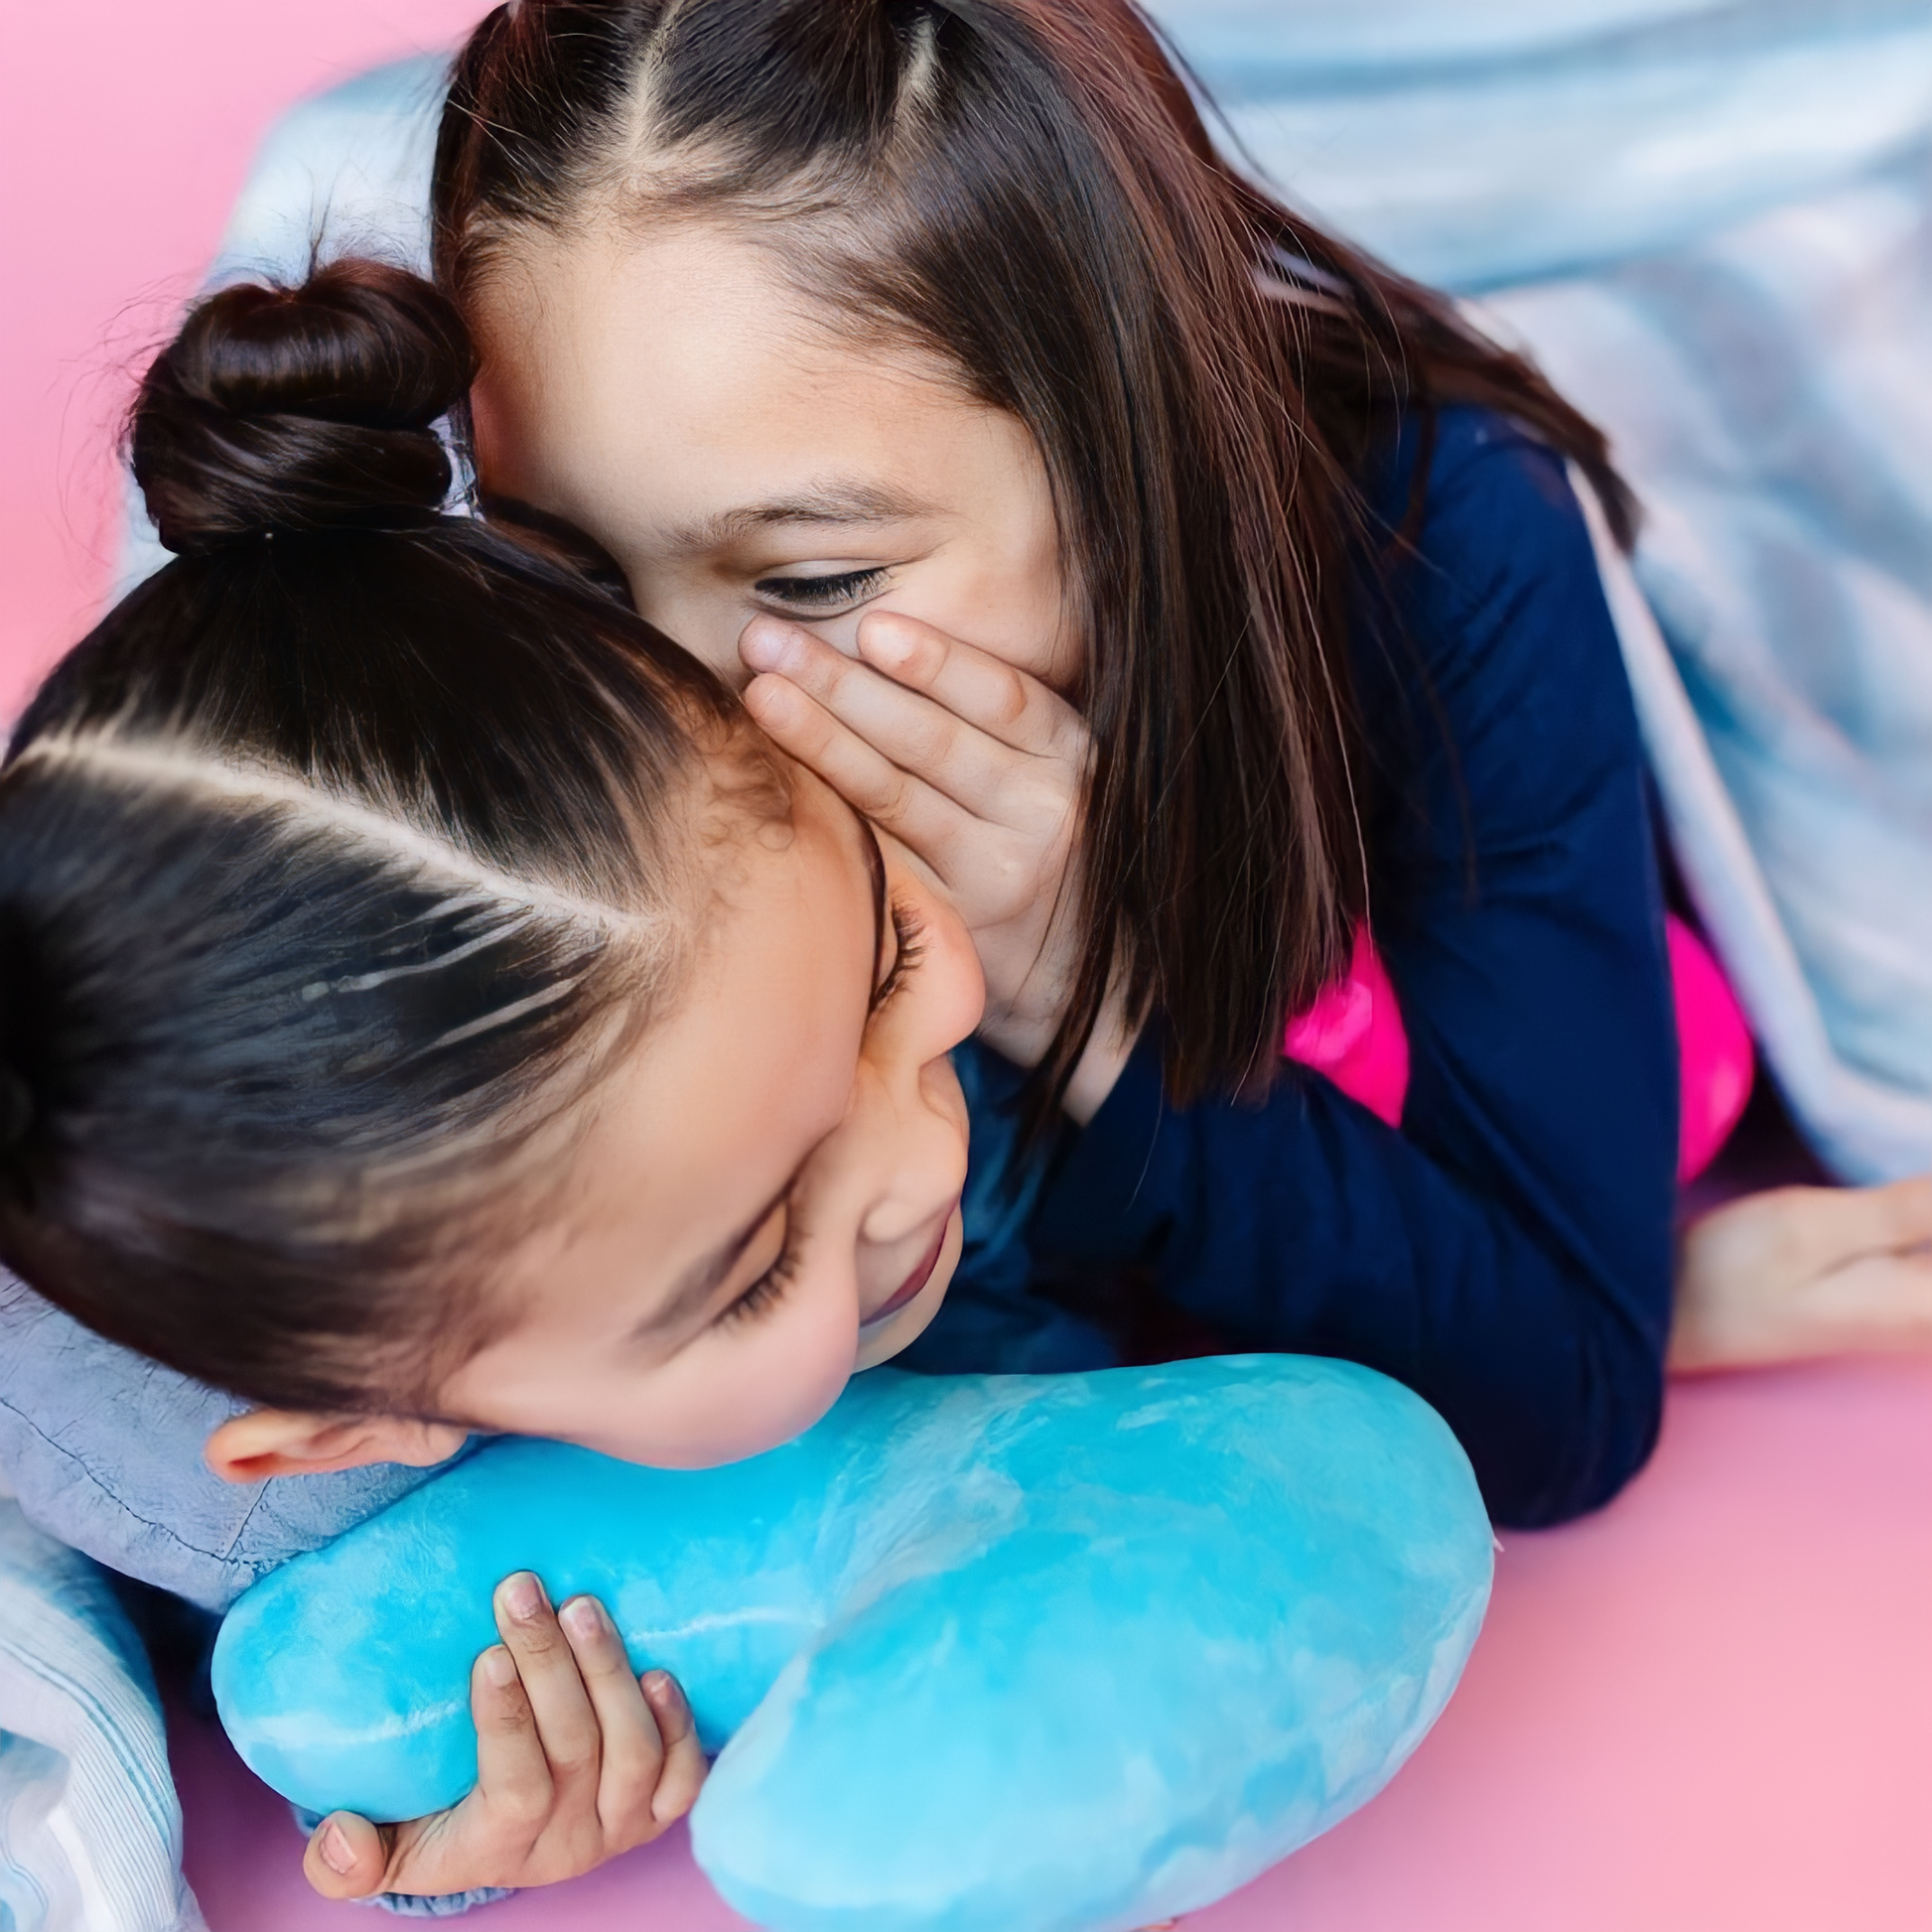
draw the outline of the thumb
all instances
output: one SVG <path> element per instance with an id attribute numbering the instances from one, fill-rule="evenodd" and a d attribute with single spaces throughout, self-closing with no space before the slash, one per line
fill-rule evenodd
<path id="1" fill-rule="evenodd" d="M 311 1837 L 304 1859 L 304 1872 L 314 1890 L 333 1901 L 368 1898 L 382 1891 L 391 1854 L 386 1835 L 364 1818 L 342 1811 L 325 1818 Z"/>

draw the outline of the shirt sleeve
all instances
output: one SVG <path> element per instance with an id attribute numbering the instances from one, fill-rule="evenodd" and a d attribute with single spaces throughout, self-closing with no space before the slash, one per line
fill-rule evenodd
<path id="1" fill-rule="evenodd" d="M 0 1270 L 0 1486 L 12 1490 L 28 1522 L 117 1572 L 220 1613 L 261 1576 L 382 1510 L 439 1471 L 387 1465 L 234 1485 L 208 1470 L 202 1451 L 210 1433 L 248 1405 L 99 1337 Z"/>
<path id="2" fill-rule="evenodd" d="M 1677 1058 L 1659 882 L 1633 710 L 1584 521 L 1559 460 L 1495 417 L 1445 412 L 1418 548 L 1358 636 L 1357 693 L 1374 780 L 1372 919 L 1409 1031 L 1412 1072 L 1401 1130 L 1388 1127 L 1315 1074 L 1292 1068 L 1268 1100 L 1169 1107 L 1162 1093 L 1157 1030 L 1051 1176 L 1030 1233 L 1042 1260 L 1062 1267 L 1152 1270 L 1159 1292 L 1240 1347 L 1341 1356 L 1391 1374 L 1431 1402 L 1458 1434 L 1499 1522 L 1550 1524 L 1602 1504 L 1641 1466 L 1657 1437 L 1669 1319 L 1677 1123 Z"/>

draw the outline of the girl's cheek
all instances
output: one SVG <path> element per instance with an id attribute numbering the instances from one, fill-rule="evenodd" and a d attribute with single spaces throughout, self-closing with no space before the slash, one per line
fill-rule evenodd
<path id="1" fill-rule="evenodd" d="M 811 1427 L 837 1402 L 855 1368 L 858 1328 L 855 1300 L 846 1297 L 834 1319 L 816 1318 L 787 1334 L 774 1322 L 769 1333 L 759 1337 L 757 1365 L 748 1364 L 745 1400 L 746 1436 L 758 1439 L 739 1453 L 759 1453 L 787 1443 Z"/>
<path id="2" fill-rule="evenodd" d="M 928 1062 L 921 1068 L 920 1083 L 927 1107 L 951 1129 L 959 1141 L 963 1182 L 963 1164 L 970 1133 L 970 1115 L 958 1074 L 950 1057 L 941 1057 Z"/>
<path id="3" fill-rule="evenodd" d="M 785 1444 L 818 1422 L 837 1400 L 854 1369 L 857 1346 L 857 1298 L 850 1281 L 827 1283 L 802 1279 L 766 1313 L 709 1330 L 656 1373 L 625 1405 L 635 1409 L 637 1429 L 621 1448 L 610 1440 L 593 1446 L 625 1458 L 671 1468 L 700 1468 L 745 1459 Z"/>

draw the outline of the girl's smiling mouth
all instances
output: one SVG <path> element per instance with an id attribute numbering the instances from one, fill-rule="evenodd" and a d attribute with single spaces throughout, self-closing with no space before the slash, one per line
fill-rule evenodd
<path id="1" fill-rule="evenodd" d="M 923 1291 L 939 1262 L 958 1209 L 956 1204 L 943 1218 L 930 1249 L 897 1290 L 861 1324 L 861 1334 L 872 1332 L 904 1309 Z"/>

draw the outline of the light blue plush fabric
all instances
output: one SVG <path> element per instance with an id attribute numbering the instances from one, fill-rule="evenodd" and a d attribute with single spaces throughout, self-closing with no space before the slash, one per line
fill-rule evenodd
<path id="1" fill-rule="evenodd" d="M 180 1873 L 181 1817 L 170 1779 L 165 1734 L 145 1656 L 100 1574 L 88 1560 L 33 1529 L 0 1484 L 0 1932 L 204 1932 L 203 1919 Z"/>
<path id="2" fill-rule="evenodd" d="M 1923 143 L 1932 109 L 1932 14 L 1920 0 L 1155 0 L 1153 5 L 1256 163 L 1291 199 L 1420 279 L 1465 292 L 1583 273 L 1693 243 L 1763 210 L 1828 191 Z"/>
<path id="3" fill-rule="evenodd" d="M 1649 750 L 1680 864 L 1778 1082 L 1817 1152 L 1845 1178 L 1874 1180 L 1932 1168 L 1932 7 L 1914 0 L 1155 0 L 1257 165 L 1287 196 L 1411 273 L 1479 299 L 1478 315 L 1532 350 L 1565 391 L 1605 427 L 1648 514 L 1631 596 L 1621 564 L 1605 558 Z"/>
<path id="4" fill-rule="evenodd" d="M 474 1656 L 492 1639 L 491 1587 L 516 1564 L 536 1568 L 556 1601 L 589 1590 L 610 1607 L 636 1667 L 673 1670 L 718 1760 L 692 1818 L 696 1856 L 729 1903 L 775 1932 L 1121 1932 L 1222 1897 L 1368 1800 L 1411 1752 L 1447 1702 L 1474 1639 L 1490 1589 L 1492 1538 L 1471 1468 L 1446 1423 L 1401 1386 L 1349 1363 L 1250 1355 L 1080 1375 L 936 1379 L 880 1369 L 855 1381 L 828 1418 L 791 1445 L 721 1470 L 653 1471 L 552 1444 L 500 1443 L 244 1596 L 224 1623 L 212 1674 L 225 1725 L 243 1755 L 267 1781 L 312 1807 L 408 1817 L 456 1800 L 477 1775 L 467 1694 Z"/>

